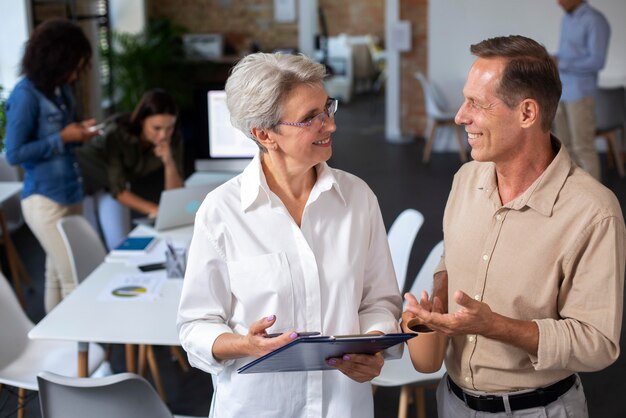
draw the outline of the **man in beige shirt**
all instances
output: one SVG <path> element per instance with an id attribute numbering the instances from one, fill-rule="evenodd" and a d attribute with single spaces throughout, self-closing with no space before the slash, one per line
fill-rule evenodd
<path id="1" fill-rule="evenodd" d="M 444 237 L 445 253 L 435 275 L 432 301 L 424 291 L 419 301 L 412 295 L 406 294 L 409 304 L 403 316 L 403 323 L 416 316 L 433 329 L 450 336 L 445 361 L 448 373 L 438 388 L 439 417 L 509 417 L 513 416 L 588 417 L 585 397 L 577 372 L 600 370 L 618 359 L 622 315 L 626 230 L 620 206 L 613 194 L 572 162 L 565 147 L 549 133 L 562 90 L 558 70 L 543 46 L 526 37 L 510 36 L 486 40 L 471 47 L 471 51 L 477 58 L 470 70 L 464 89 L 465 100 L 456 117 L 456 122 L 466 127 L 474 161 L 466 164 L 456 174 L 444 215 Z"/>

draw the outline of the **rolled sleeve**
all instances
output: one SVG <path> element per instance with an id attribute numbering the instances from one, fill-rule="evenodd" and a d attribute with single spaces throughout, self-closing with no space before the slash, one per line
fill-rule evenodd
<path id="1" fill-rule="evenodd" d="M 559 297 L 560 315 L 563 319 L 545 319 L 535 320 L 539 328 L 539 344 L 537 356 L 531 359 L 536 370 L 549 369 L 566 369 L 574 371 L 595 371 L 606 367 L 615 361 L 619 355 L 619 343 L 622 319 L 626 232 L 622 220 L 615 217 L 608 217 L 590 226 L 578 243 L 578 250 L 572 255 Z"/>

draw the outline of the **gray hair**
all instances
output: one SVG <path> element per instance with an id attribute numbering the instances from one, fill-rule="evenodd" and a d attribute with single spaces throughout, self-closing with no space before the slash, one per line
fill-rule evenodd
<path id="1" fill-rule="evenodd" d="M 243 58 L 234 66 L 225 86 L 227 101 L 227 106 L 230 112 L 232 125 L 256 142 L 262 152 L 268 152 L 251 133 L 252 128 L 265 129 L 274 128 L 279 121 L 283 110 L 282 106 L 285 99 L 295 87 L 302 85 L 315 86 L 322 82 L 327 73 L 323 65 L 312 60 L 304 55 L 295 55 L 276 53 L 254 53 Z"/>

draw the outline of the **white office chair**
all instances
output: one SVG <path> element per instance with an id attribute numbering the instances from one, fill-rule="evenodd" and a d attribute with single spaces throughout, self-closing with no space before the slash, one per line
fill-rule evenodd
<path id="1" fill-rule="evenodd" d="M 399 289 L 402 292 L 405 282 L 411 252 L 415 238 L 424 221 L 424 217 L 419 211 L 409 208 L 400 213 L 391 226 L 388 232 L 388 241 L 395 272 Z"/>
<path id="2" fill-rule="evenodd" d="M 57 229 L 61 235 L 70 259 L 73 277 L 77 285 L 81 283 L 93 270 L 105 260 L 107 252 L 97 232 L 83 215 L 72 215 L 60 219 L 57 223 Z"/>
<path id="3" fill-rule="evenodd" d="M 449 108 L 444 96 L 440 93 L 436 86 L 432 83 L 420 72 L 416 72 L 414 76 L 419 82 L 422 88 L 424 97 L 426 114 L 432 124 L 431 132 L 428 136 L 423 155 L 423 162 L 427 163 L 430 159 L 433 144 L 439 127 L 446 126 L 452 126 L 455 130 L 457 142 L 459 147 L 459 155 L 462 162 L 467 162 L 467 156 L 461 127 L 454 122 L 456 111 Z"/>
<path id="4" fill-rule="evenodd" d="M 430 374 L 419 373 L 415 370 L 411 361 L 407 345 L 405 345 L 403 355 L 400 359 L 387 361 L 384 365 L 379 376 L 372 380 L 372 384 L 384 387 L 390 387 L 401 386 L 398 413 L 398 418 L 406 418 L 411 398 L 415 404 L 418 418 L 425 418 L 425 388 L 435 388 L 439 381 L 444 375 L 446 371 L 444 366 L 437 372 Z M 431 294 L 433 279 L 433 273 L 443 252 L 443 241 L 440 241 L 431 251 L 424 263 L 411 287 L 410 292 L 418 297 L 422 290 L 426 290 Z"/>
<path id="5" fill-rule="evenodd" d="M 67 377 L 47 372 L 43 372 L 38 375 L 40 405 L 43 418 L 111 418 L 135 418 L 140 417 L 161 418 L 184 417 L 179 415 L 173 415 L 154 389 L 144 378 L 132 373 L 122 373 L 100 378 L 83 378 Z"/>
<path id="6" fill-rule="evenodd" d="M 617 169 L 619 176 L 623 178 L 626 174 L 624 167 L 624 159 L 618 133 L 622 134 L 621 135 L 622 144 L 626 133 L 626 88 L 622 87 L 612 88 L 599 88 L 596 93 L 595 102 L 596 128 L 596 135 L 605 139 L 607 143 L 607 158 L 609 165 L 614 164 Z"/>
<path id="7" fill-rule="evenodd" d="M 37 383 L 37 373 L 47 370 L 64 375 L 77 376 L 78 352 L 76 342 L 44 340 L 30 340 L 27 334 L 35 326 L 21 308 L 14 294 L 4 276 L 0 273 L 0 327 L 2 334 L 0 341 L 0 383 L 19 388 L 18 393 L 18 418 L 24 418 L 23 406 L 27 389 L 35 392 L 38 388 Z M 89 373 L 93 372 L 103 361 L 104 353 L 101 347 L 96 344 L 90 344 L 89 351 Z"/>

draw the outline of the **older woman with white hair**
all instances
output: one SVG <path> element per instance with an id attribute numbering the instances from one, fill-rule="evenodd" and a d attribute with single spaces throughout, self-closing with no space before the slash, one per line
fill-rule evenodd
<path id="1" fill-rule="evenodd" d="M 338 370 L 256 374 L 237 374 L 238 367 L 292 341 L 303 331 L 316 331 L 326 335 L 397 333 L 401 304 L 381 214 L 375 195 L 362 180 L 343 171 L 330 168 L 325 162 L 331 157 L 337 100 L 328 97 L 323 85 L 326 68 L 304 56 L 256 53 L 243 58 L 234 68 L 226 84 L 227 102 L 233 124 L 258 144 L 259 151 L 244 172 L 209 194 L 197 214 L 180 304 L 178 322 L 180 339 L 192 365 L 214 375 L 215 388 L 210 415 L 222 418 L 247 416 L 266 417 L 373 417 L 373 401 L 370 380 L 378 375 L 384 362 L 382 355 L 348 354 L 327 362 Z M 267 338 L 269 332 L 281 334 L 274 338 Z"/>

